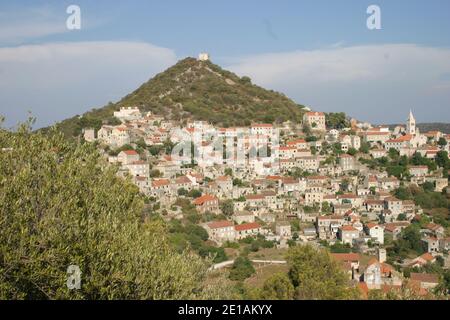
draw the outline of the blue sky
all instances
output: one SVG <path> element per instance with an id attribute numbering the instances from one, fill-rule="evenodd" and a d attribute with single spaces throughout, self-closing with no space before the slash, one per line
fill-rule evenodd
<path id="1" fill-rule="evenodd" d="M 25 1 L 15 2 L 0 0 L 0 114 L 6 115 L 8 127 L 26 119 L 28 109 L 37 117 L 37 126 L 43 126 L 119 99 L 151 77 L 186 56 L 195 56 L 202 51 L 209 52 L 214 62 L 241 75 L 249 75 L 256 84 L 283 92 L 296 101 L 322 111 L 344 111 L 357 118 L 377 123 L 404 122 L 411 107 L 419 122 L 438 121 L 450 122 L 450 0 L 419 1 L 415 0 L 377 1 L 373 0 L 319 1 L 174 1 Z M 82 29 L 75 31 L 66 30 L 65 24 L 67 17 L 66 8 L 73 3 L 81 7 Z M 368 30 L 366 26 L 366 8 L 374 3 L 381 8 L 382 30 Z"/>

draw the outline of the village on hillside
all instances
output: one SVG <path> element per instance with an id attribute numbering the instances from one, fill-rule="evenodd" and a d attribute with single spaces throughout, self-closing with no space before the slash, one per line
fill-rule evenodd
<path id="1" fill-rule="evenodd" d="M 445 163 L 449 161 L 450 135 L 439 132 L 420 132 L 411 111 L 405 124 L 392 130 L 384 126 L 375 126 L 352 119 L 345 128 L 328 128 L 325 113 L 311 111 L 305 112 L 302 124 L 287 122 L 281 124 L 257 123 L 241 128 L 232 127 L 222 128 L 203 121 L 188 121 L 182 124 L 148 112 L 143 114 L 138 107 L 123 107 L 113 114 L 122 124 L 113 126 L 104 124 L 98 131 L 84 128 L 84 141 L 96 143 L 108 162 L 118 166 L 120 175 L 130 178 L 147 198 L 152 209 L 168 221 L 179 220 L 188 217 L 207 231 L 209 242 L 218 248 L 233 248 L 259 240 L 262 248 L 281 251 L 293 244 L 308 244 L 329 249 L 364 295 L 373 289 L 393 290 L 400 287 L 407 281 L 421 295 L 429 294 L 439 283 L 439 276 L 432 271 L 435 264 L 446 270 L 450 265 L 449 255 L 450 239 L 446 222 L 427 201 L 427 197 L 446 196 L 450 191 Z M 229 258 L 215 259 L 219 265 Z M 409 239 L 417 233 L 418 239 Z"/>

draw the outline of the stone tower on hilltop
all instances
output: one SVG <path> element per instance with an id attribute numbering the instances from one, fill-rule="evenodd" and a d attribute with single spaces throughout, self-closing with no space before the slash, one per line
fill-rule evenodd
<path id="1" fill-rule="evenodd" d="M 200 53 L 198 57 L 198 60 L 201 61 L 206 61 L 210 60 L 210 57 L 208 53 Z"/>

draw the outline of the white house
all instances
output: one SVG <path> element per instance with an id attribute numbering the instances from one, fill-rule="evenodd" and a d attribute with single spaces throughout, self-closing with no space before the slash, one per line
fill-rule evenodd
<path id="1" fill-rule="evenodd" d="M 377 224 L 373 223 L 368 223 L 365 228 L 368 235 L 380 244 L 384 244 L 384 228 Z"/>
<path id="2" fill-rule="evenodd" d="M 307 112 L 306 114 L 305 112 L 303 119 L 303 123 L 309 125 L 309 126 L 312 130 L 325 131 L 326 131 L 326 121 L 325 114 L 322 112 Z"/>
<path id="3" fill-rule="evenodd" d="M 138 107 L 121 107 L 119 111 L 114 112 L 114 116 L 123 122 L 126 121 L 138 120 L 138 119 L 142 118 L 142 115 Z"/>

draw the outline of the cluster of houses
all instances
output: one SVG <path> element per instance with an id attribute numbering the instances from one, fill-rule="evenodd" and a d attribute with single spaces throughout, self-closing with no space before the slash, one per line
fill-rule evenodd
<path id="1" fill-rule="evenodd" d="M 358 253 L 333 253 L 332 257 L 342 265 L 343 269 L 347 271 L 349 276 L 355 283 L 360 290 L 363 296 L 367 298 L 370 290 L 380 290 L 385 293 L 408 290 L 419 296 L 426 296 L 432 292 L 439 285 L 440 281 L 439 276 L 435 274 L 411 272 L 409 278 L 405 278 L 402 273 L 397 271 L 394 267 L 386 262 L 386 249 L 379 248 L 375 256 L 371 258 L 368 262 L 363 263 L 362 256 Z M 416 259 L 423 264 L 435 262 L 435 258 L 429 253 L 426 253 Z"/>
<path id="2" fill-rule="evenodd" d="M 410 179 L 402 181 L 384 171 L 373 169 L 359 161 L 359 157 L 376 159 L 386 157 L 392 148 L 402 155 L 411 156 L 418 153 L 429 159 L 434 159 L 441 150 L 450 151 L 450 135 L 439 132 L 420 133 L 411 112 L 405 126 L 399 126 L 393 129 L 381 126 L 377 127 L 352 119 L 348 128 L 327 130 L 326 117 L 322 112 L 306 112 L 302 124 L 288 122 L 278 125 L 256 123 L 246 128 L 217 128 L 205 121 L 187 121 L 183 124 L 165 119 L 150 112 L 143 114 L 137 107 L 125 107 L 113 114 L 123 123 L 115 126 L 103 125 L 97 133 L 92 129 L 85 129 L 84 136 L 86 141 L 97 141 L 113 150 L 128 145 L 135 146 L 139 140 L 149 147 L 166 145 L 168 141 L 175 147 L 168 153 L 163 151 L 154 155 L 145 149 L 139 153 L 135 149 L 121 150 L 115 157 L 104 153 L 109 162 L 119 164 L 121 172 L 130 176 L 142 192 L 161 204 L 161 208 L 169 210 L 180 197 L 186 198 L 190 190 L 200 190 L 202 196 L 190 200 L 200 214 L 208 213 L 220 215 L 222 201 L 232 201 L 234 214 L 226 220 L 220 219 L 203 224 L 211 239 L 219 244 L 261 234 L 270 239 L 281 241 L 295 237 L 296 241 L 317 241 L 340 242 L 351 246 L 363 253 L 370 253 L 383 248 L 386 236 L 396 239 L 402 230 L 424 212 L 412 200 L 399 200 L 392 195 L 400 185 L 433 183 L 436 192 L 448 191 L 448 180 L 439 169 L 431 173 L 427 166 L 408 166 Z M 442 226 L 433 223 L 422 232 L 429 256 L 442 255 L 448 251 L 449 241 Z M 369 287 L 383 285 L 383 275 L 394 272 L 378 259 L 359 275 Z M 332 157 L 333 150 L 326 147 L 337 144 L 342 152 Z M 306 138 L 303 130 L 306 123 L 315 139 Z M 291 230 L 291 221 L 300 222 L 300 230 Z M 358 153 L 363 144 L 369 145 L 369 153 Z M 418 256 L 417 261 L 407 262 L 420 264 L 423 259 Z M 447 145 L 437 144 L 441 139 L 447 140 Z M 352 265 L 354 261 L 344 261 Z"/>

